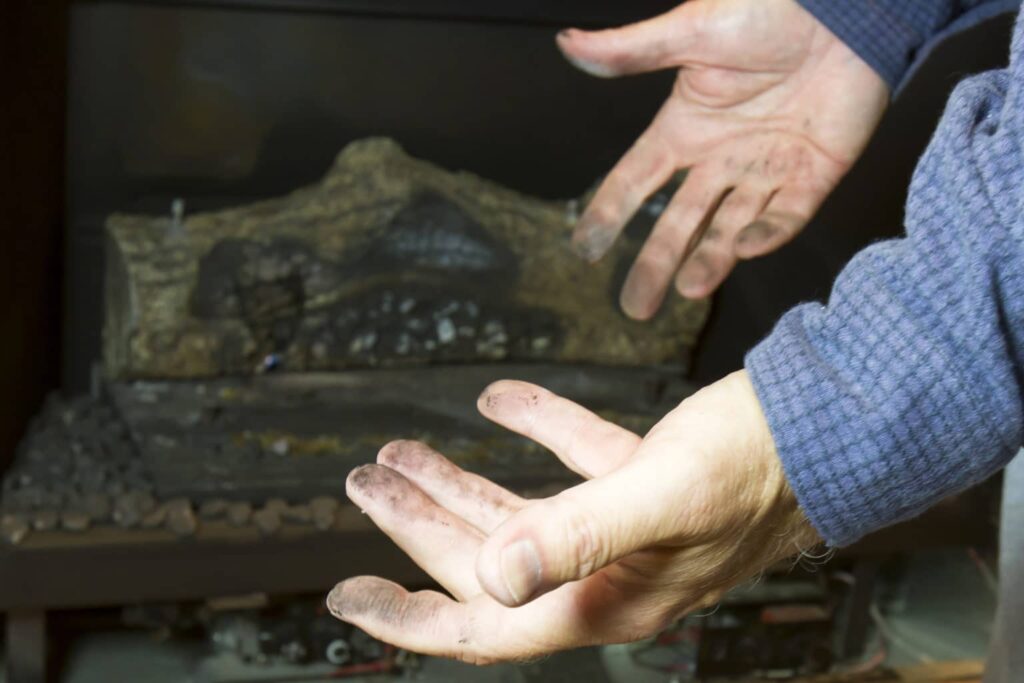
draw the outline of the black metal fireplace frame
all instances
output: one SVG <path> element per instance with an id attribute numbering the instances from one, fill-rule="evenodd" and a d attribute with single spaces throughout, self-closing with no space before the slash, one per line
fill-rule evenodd
<path id="1" fill-rule="evenodd" d="M 183 7 L 200 7 L 260 11 L 307 12 L 415 19 L 435 19 L 449 21 L 494 22 L 541 26 L 564 27 L 568 26 L 587 27 L 612 26 L 659 14 L 677 5 L 676 0 L 638 0 L 628 3 L 603 0 L 594 2 L 586 0 L 540 0 L 477 2 L 470 0 L 188 0 L 116 0 L 130 4 L 144 4 Z"/>

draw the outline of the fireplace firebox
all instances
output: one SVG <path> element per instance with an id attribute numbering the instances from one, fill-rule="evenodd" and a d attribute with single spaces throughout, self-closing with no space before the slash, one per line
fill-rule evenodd
<path id="1" fill-rule="evenodd" d="M 540 449 L 484 423 L 472 406 L 488 382 L 508 376 L 538 382 L 641 432 L 700 384 L 733 370 L 782 310 L 802 299 L 822 296 L 843 262 L 868 241 L 897 234 L 905 184 L 955 72 L 998 63 L 1008 22 L 993 22 L 939 51 L 893 109 L 865 157 L 802 237 L 781 253 L 740 267 L 712 303 L 675 300 L 649 325 L 627 320 L 616 308 L 616 294 L 631 257 L 663 207 L 671 187 L 648 200 L 609 260 L 590 268 L 569 252 L 567 233 L 588 192 L 647 123 L 671 85 L 672 73 L 611 81 L 592 80 L 564 63 L 551 41 L 558 27 L 611 25 L 653 15 L 676 2 L 501 2 L 368 0 L 106 0 L 73 3 L 69 10 L 64 390 L 44 405 L 4 476 L 0 523 L 0 607 L 8 612 L 8 636 L 37 646 L 44 610 L 241 595 L 320 592 L 348 574 L 375 573 L 411 583 L 426 578 L 343 498 L 344 476 L 391 438 L 423 438 L 466 466 L 525 493 L 541 494 L 573 481 Z M 991 491 L 982 489 L 955 500 L 927 518 L 878 537 L 851 554 L 870 557 L 915 542 L 956 543 L 990 538 Z M 851 624 L 851 653 L 862 625 Z M 866 584 L 877 564 L 862 564 Z"/>

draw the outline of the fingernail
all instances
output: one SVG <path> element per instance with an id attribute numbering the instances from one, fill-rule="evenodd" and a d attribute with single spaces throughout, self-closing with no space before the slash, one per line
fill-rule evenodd
<path id="1" fill-rule="evenodd" d="M 513 543 L 502 550 L 500 557 L 500 567 L 503 581 L 511 599 L 512 604 L 522 604 L 531 598 L 540 588 L 541 578 L 541 562 L 534 543 L 529 540 L 521 540 Z"/>
<path id="2" fill-rule="evenodd" d="M 699 273 L 696 275 L 690 274 L 689 277 L 677 279 L 677 291 L 683 296 L 687 298 L 698 298 L 702 297 L 706 286 L 706 277 L 704 273 Z"/>
<path id="3" fill-rule="evenodd" d="M 578 228 L 578 233 L 584 236 L 573 241 L 573 247 L 579 256 L 592 263 L 598 261 L 610 248 L 615 241 L 616 235 L 615 231 L 599 228 Z"/>
<path id="4" fill-rule="evenodd" d="M 617 76 L 618 72 L 606 64 L 591 61 L 583 59 L 575 55 L 565 54 L 566 59 L 574 66 L 578 69 L 592 76 L 600 78 L 611 78 Z"/>
<path id="5" fill-rule="evenodd" d="M 619 299 L 620 306 L 625 314 L 632 319 L 643 321 L 650 319 L 655 314 L 664 296 L 665 283 L 659 283 L 657 277 L 652 275 L 644 268 L 635 266 L 630 271 L 622 288 Z"/>
<path id="6" fill-rule="evenodd" d="M 635 285 L 624 287 L 620 296 L 620 306 L 625 314 L 630 318 L 635 320 L 644 321 L 649 319 L 653 316 L 650 293 Z"/>
<path id="7" fill-rule="evenodd" d="M 715 284 L 717 273 L 710 265 L 706 257 L 698 252 L 687 261 L 677 278 L 677 291 L 686 298 L 695 299 L 707 296 L 709 288 Z"/>
<path id="8" fill-rule="evenodd" d="M 771 238 L 778 232 L 778 228 L 773 224 L 763 220 L 756 220 L 741 231 L 737 238 L 737 244 L 748 245 L 764 242 Z"/>
<path id="9" fill-rule="evenodd" d="M 344 619 L 344 613 L 342 608 L 343 596 L 343 591 L 345 582 L 341 582 L 336 585 L 329 593 L 326 599 L 326 605 L 331 614 L 337 618 Z"/>
<path id="10" fill-rule="evenodd" d="M 567 40 L 575 38 L 577 33 L 585 33 L 581 29 L 573 27 L 568 27 L 559 31 L 556 38 Z"/>
<path id="11" fill-rule="evenodd" d="M 493 386 L 488 386 L 481 394 L 478 398 L 477 404 L 478 410 L 482 413 L 493 413 L 497 408 L 500 402 L 502 394 L 494 389 Z"/>
<path id="12" fill-rule="evenodd" d="M 589 242 L 580 241 L 572 243 L 572 248 L 579 257 L 590 263 L 596 262 L 600 258 L 601 254 L 595 250 Z"/>

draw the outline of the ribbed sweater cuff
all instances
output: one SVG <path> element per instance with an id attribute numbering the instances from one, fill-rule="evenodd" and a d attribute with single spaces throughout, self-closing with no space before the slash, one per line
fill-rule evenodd
<path id="1" fill-rule="evenodd" d="M 895 90 L 912 63 L 915 51 L 921 47 L 926 39 L 919 31 L 891 13 L 878 2 L 862 2 L 850 0 L 799 0 L 800 4 L 842 41 L 885 80 L 891 90 Z"/>
<path id="2" fill-rule="evenodd" d="M 746 355 L 745 366 L 763 409 L 788 481 L 802 509 L 826 543 L 834 547 L 847 545 L 859 539 L 864 533 L 865 511 L 863 507 L 872 508 L 871 491 L 857 491 L 859 486 L 847 470 L 850 463 L 842 463 L 844 442 L 849 438 L 842 423 L 852 406 L 835 388 L 834 378 L 828 378 L 833 371 L 823 365 L 819 354 L 807 338 L 799 321 L 799 311 L 793 311 L 782 318 L 773 333 Z M 866 466 L 884 466 L 880 460 Z"/>

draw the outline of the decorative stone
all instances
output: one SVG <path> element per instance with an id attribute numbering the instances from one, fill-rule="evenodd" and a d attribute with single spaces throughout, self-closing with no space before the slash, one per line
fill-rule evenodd
<path id="1" fill-rule="evenodd" d="M 252 517 L 252 506 L 246 502 L 234 502 L 229 504 L 226 512 L 227 520 L 231 525 L 239 527 L 244 526 L 249 523 Z"/>
<path id="2" fill-rule="evenodd" d="M 141 521 L 140 526 L 147 529 L 153 529 L 163 526 L 168 514 L 168 507 L 166 503 L 158 506 L 144 516 Z"/>
<path id="3" fill-rule="evenodd" d="M 60 520 L 61 527 L 66 530 L 74 532 L 79 532 L 87 530 L 91 524 L 91 518 L 85 512 L 73 510 L 67 510 L 61 513 Z"/>
<path id="4" fill-rule="evenodd" d="M 0 534 L 7 543 L 16 545 L 21 543 L 29 533 L 30 527 L 24 516 L 16 514 L 5 514 L 0 517 Z"/>
<path id="5" fill-rule="evenodd" d="M 105 521 L 111 516 L 111 505 L 110 500 L 106 495 L 95 493 L 86 495 L 81 499 L 80 504 L 81 509 L 94 521 L 99 522 Z"/>
<path id="6" fill-rule="evenodd" d="M 269 536 L 274 534 L 282 527 L 281 512 L 277 509 L 265 507 L 252 514 L 252 521 L 262 534 Z"/>
<path id="7" fill-rule="evenodd" d="M 59 523 L 59 514 L 57 510 L 52 509 L 36 511 L 32 516 L 32 528 L 38 531 L 48 531 L 56 529 Z"/>
<path id="8" fill-rule="evenodd" d="M 198 509 L 198 516 L 202 519 L 219 519 L 225 515 L 229 506 L 229 502 L 222 499 L 213 499 L 202 502 Z"/>
<path id="9" fill-rule="evenodd" d="M 437 339 L 440 344 L 449 344 L 455 340 L 457 335 L 456 326 L 450 318 L 443 318 L 438 321 L 436 326 L 437 332 Z"/>
<path id="10" fill-rule="evenodd" d="M 170 501 L 166 504 L 167 510 L 166 526 L 170 531 L 179 536 L 191 536 L 196 532 L 198 525 L 197 519 L 189 501 L 183 498 Z"/>
<path id="11" fill-rule="evenodd" d="M 339 503 L 337 499 L 326 496 L 321 496 L 311 500 L 309 504 L 313 525 L 318 529 L 322 531 L 328 530 L 334 526 L 336 517 L 336 512 L 339 507 Z"/>
<path id="12" fill-rule="evenodd" d="M 289 504 L 284 499 L 278 498 L 270 498 L 264 504 L 264 509 L 273 510 L 279 514 L 279 515 L 283 513 L 289 508 Z"/>
<path id="13" fill-rule="evenodd" d="M 286 508 L 281 512 L 281 516 L 284 521 L 299 523 L 310 523 L 312 516 L 310 508 L 305 505 L 293 505 Z"/>
<path id="14" fill-rule="evenodd" d="M 127 528 L 138 526 L 144 516 L 153 511 L 157 506 L 157 502 L 151 494 L 140 491 L 130 491 L 117 496 L 114 501 L 113 512 L 113 520 L 120 526 Z"/>

